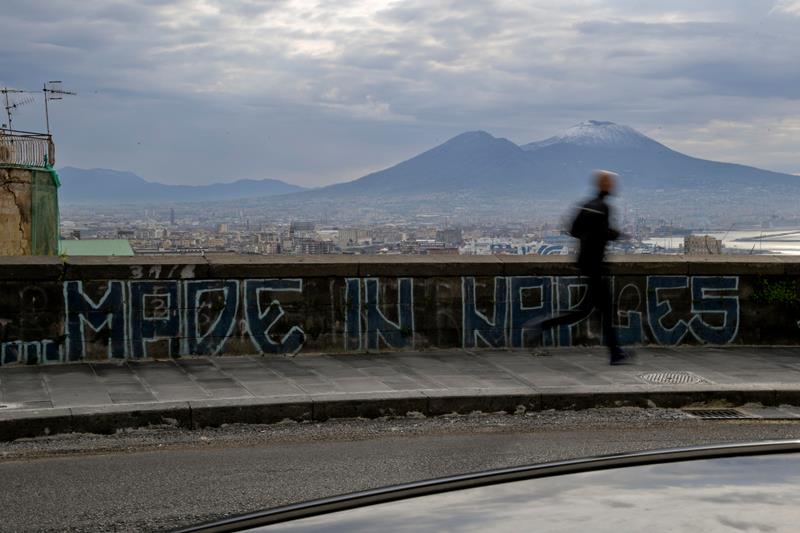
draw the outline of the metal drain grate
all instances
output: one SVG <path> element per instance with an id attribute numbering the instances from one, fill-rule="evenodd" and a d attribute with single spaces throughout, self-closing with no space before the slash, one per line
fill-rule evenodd
<path id="1" fill-rule="evenodd" d="M 639 377 L 646 382 L 654 384 L 666 384 L 670 385 L 689 384 L 707 383 L 709 381 L 691 372 L 685 371 L 667 371 L 665 372 L 654 372 L 640 375 Z"/>
<path id="2" fill-rule="evenodd" d="M 697 418 L 706 419 L 748 419 L 757 418 L 757 417 L 744 413 L 736 409 L 708 409 L 694 408 L 692 409 L 683 409 L 684 412 Z"/>

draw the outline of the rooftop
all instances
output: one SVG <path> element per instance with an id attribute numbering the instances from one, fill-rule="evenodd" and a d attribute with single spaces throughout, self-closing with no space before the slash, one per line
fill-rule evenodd
<path id="1" fill-rule="evenodd" d="M 84 240 L 59 240 L 59 255 L 76 256 L 133 256 L 134 254 L 129 242 L 124 239 L 88 239 Z"/>

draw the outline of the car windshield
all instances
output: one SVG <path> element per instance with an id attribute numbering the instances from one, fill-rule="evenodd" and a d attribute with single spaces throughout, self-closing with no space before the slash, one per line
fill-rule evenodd
<path id="1" fill-rule="evenodd" d="M 360 0 L 3 0 L 0 11 L 0 464 L 5 510 L 0 531 L 161 531 L 347 493 L 476 472 L 620 453 L 800 438 L 800 159 L 800 0 L 633 2 L 629 0 L 486 1 Z M 753 476 L 754 492 L 770 480 Z"/>

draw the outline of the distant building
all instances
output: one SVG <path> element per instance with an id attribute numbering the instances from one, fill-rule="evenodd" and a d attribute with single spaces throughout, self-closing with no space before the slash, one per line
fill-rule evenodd
<path id="1" fill-rule="evenodd" d="M 312 236 L 316 226 L 314 222 L 300 221 L 294 221 L 290 223 L 289 232 L 289 237 L 310 237 Z"/>
<path id="2" fill-rule="evenodd" d="M 684 238 L 684 253 L 687 255 L 718 255 L 722 254 L 722 241 L 711 236 L 707 235 L 689 235 Z"/>
<path id="3" fill-rule="evenodd" d="M 335 252 L 334 244 L 329 241 L 321 241 L 309 238 L 296 238 L 294 241 L 294 253 L 302 255 L 311 255 L 330 254 Z"/>
<path id="4" fill-rule="evenodd" d="M 262 243 L 280 243 L 280 236 L 274 232 L 265 231 L 258 234 L 259 235 L 258 240 Z"/>
<path id="5" fill-rule="evenodd" d="M 444 247 L 442 248 L 427 248 L 425 252 L 429 255 L 459 255 L 459 247 Z"/>
<path id="6" fill-rule="evenodd" d="M 459 228 L 451 228 L 449 229 L 437 230 L 436 233 L 435 240 L 452 246 L 459 246 L 463 244 L 462 230 Z"/>
<path id="7" fill-rule="evenodd" d="M 217 225 L 216 232 L 219 234 L 227 233 L 228 231 L 228 224 L 226 223 L 220 223 Z"/>
<path id="8" fill-rule="evenodd" d="M 371 236 L 369 231 L 360 229 L 339 229 L 336 242 L 342 247 L 369 244 L 372 242 Z"/>

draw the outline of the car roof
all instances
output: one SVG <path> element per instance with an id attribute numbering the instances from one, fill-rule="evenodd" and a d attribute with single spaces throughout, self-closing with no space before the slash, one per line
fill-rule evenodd
<path id="1" fill-rule="evenodd" d="M 310 518 L 338 514 L 348 510 L 369 508 L 373 506 L 412 499 L 416 515 L 424 514 L 424 506 L 421 502 L 432 501 L 431 496 L 458 491 L 466 491 L 529 480 L 583 473 L 597 472 L 651 465 L 664 465 L 731 458 L 780 456 L 785 457 L 800 452 L 800 440 L 780 440 L 667 449 L 601 456 L 492 470 L 434 479 L 364 491 L 285 506 L 191 527 L 180 531 L 187 533 L 216 533 L 248 530 L 275 524 L 290 523 Z M 481 496 L 475 495 L 477 500 L 484 499 L 489 492 L 484 491 Z M 800 462 L 794 462 L 798 465 L 797 472 L 800 476 Z M 616 470 L 614 479 L 620 479 Z M 529 487 L 521 491 L 530 491 Z"/>

